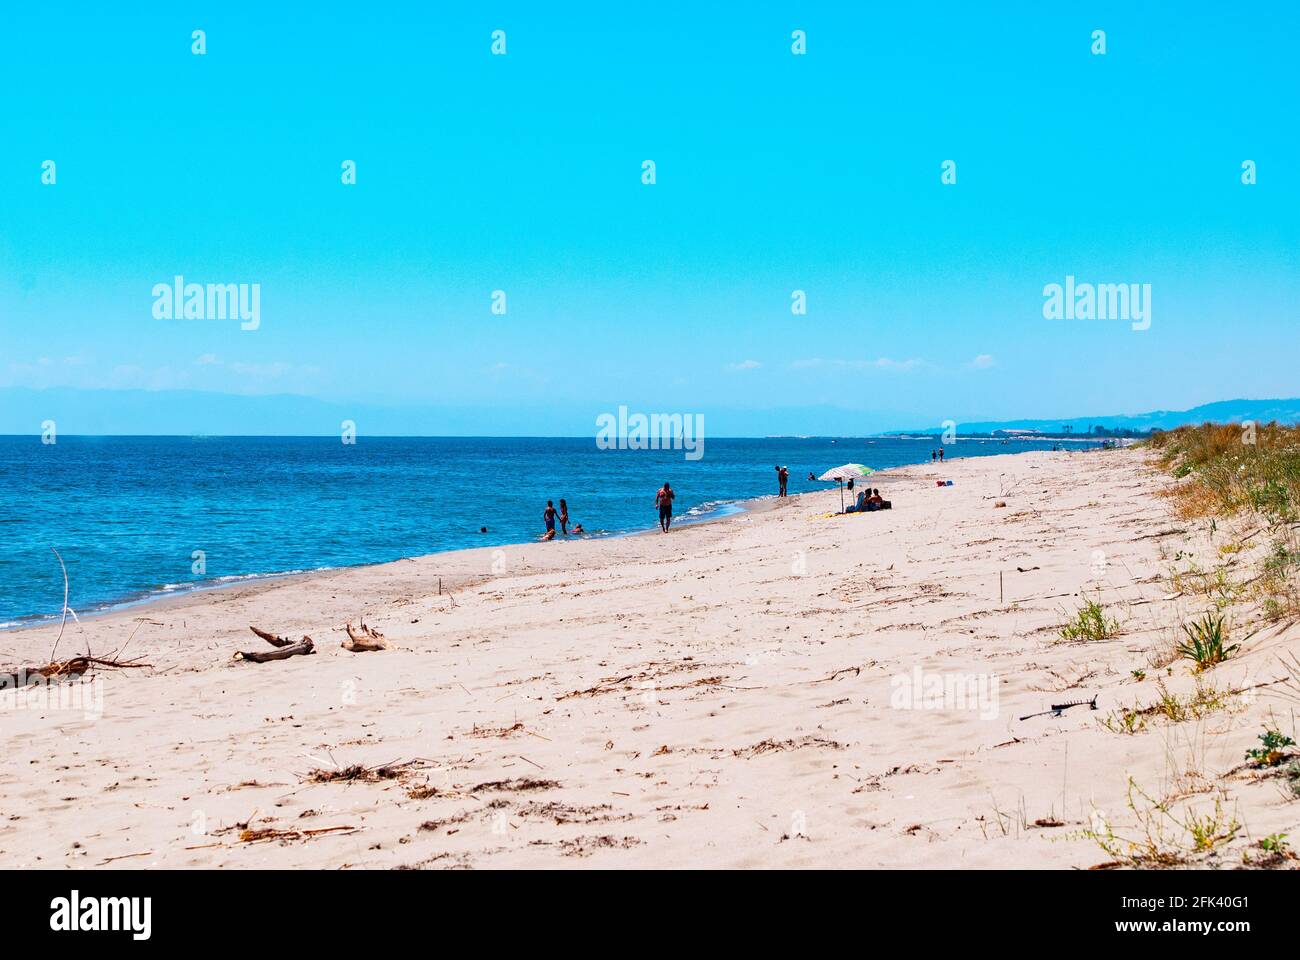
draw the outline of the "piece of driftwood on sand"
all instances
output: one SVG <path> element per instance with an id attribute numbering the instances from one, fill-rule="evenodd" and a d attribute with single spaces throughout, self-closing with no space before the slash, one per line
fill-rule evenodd
<path id="1" fill-rule="evenodd" d="M 139 668 L 152 666 L 151 664 L 132 661 L 123 661 L 85 656 L 79 656 L 65 661 L 52 663 L 42 666 L 26 666 L 10 672 L 0 673 L 0 689 L 17 688 L 64 678 L 78 678 L 95 665 L 110 668 Z"/>
<path id="2" fill-rule="evenodd" d="M 250 630 L 277 649 L 269 651 L 237 651 L 233 659 L 261 663 L 287 659 L 296 655 L 315 654 L 314 643 L 309 636 L 303 636 L 301 640 L 295 643 L 283 637 L 262 630 L 250 624 Z"/>
<path id="3" fill-rule="evenodd" d="M 390 645 L 386 638 L 380 633 L 362 622 L 358 629 L 354 629 L 350 623 L 345 624 L 348 639 L 341 644 L 343 648 L 352 652 L 367 652 L 388 649 Z"/>

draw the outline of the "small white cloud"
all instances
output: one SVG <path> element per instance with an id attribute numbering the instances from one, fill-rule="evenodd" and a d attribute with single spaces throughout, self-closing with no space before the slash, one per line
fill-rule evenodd
<path id="1" fill-rule="evenodd" d="M 991 368 L 995 363 L 994 357 L 990 354 L 980 354 L 973 359 L 969 364 L 971 368 L 981 370 Z"/>
<path id="2" fill-rule="evenodd" d="M 925 361 L 918 359 L 897 360 L 890 358 L 882 357 L 874 360 L 855 360 L 815 358 L 794 361 L 792 366 L 796 368 L 826 368 L 861 370 L 879 369 L 906 372 L 925 365 Z"/>
<path id="3" fill-rule="evenodd" d="M 203 366 L 218 365 L 222 362 L 214 353 L 205 353 L 194 360 L 195 365 Z"/>
<path id="4" fill-rule="evenodd" d="M 741 362 L 728 364 L 726 369 L 737 371 L 751 370 L 760 368 L 762 365 L 759 361 L 748 359 Z"/>

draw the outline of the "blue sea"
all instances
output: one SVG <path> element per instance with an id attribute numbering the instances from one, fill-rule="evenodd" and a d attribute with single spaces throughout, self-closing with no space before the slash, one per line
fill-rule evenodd
<path id="1" fill-rule="evenodd" d="M 656 527 L 655 492 L 666 479 L 677 490 L 676 519 L 684 523 L 735 512 L 739 501 L 776 493 L 775 464 L 789 466 L 791 493 L 828 487 L 805 478 L 849 461 L 879 468 L 929 461 L 932 439 L 707 439 L 702 459 L 688 461 L 681 450 L 601 450 L 588 438 L 358 438 L 353 446 L 332 438 L 168 437 L 64 437 L 47 446 L 38 437 L 0 436 L 0 627 L 11 627 L 60 614 L 64 580 L 52 548 L 64 557 L 70 581 L 70 606 L 79 614 L 186 590 L 267 575 L 375 563 L 459 548 L 511 544 L 535 539 L 542 532 L 545 501 L 566 498 L 571 519 L 593 536 L 617 535 Z M 961 440 L 947 452 L 964 457 L 1051 448 L 1052 441 Z M 205 570 L 194 573 L 195 551 L 203 551 Z"/>

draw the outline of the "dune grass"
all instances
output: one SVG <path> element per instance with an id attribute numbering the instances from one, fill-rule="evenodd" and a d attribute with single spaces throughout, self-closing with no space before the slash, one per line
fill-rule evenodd
<path id="1" fill-rule="evenodd" d="M 1107 616 L 1101 603 L 1096 600 L 1085 600 L 1084 604 L 1070 617 L 1056 629 L 1061 642 L 1069 643 L 1087 641 L 1097 641 L 1110 639 L 1119 635 L 1121 631 L 1120 623 L 1117 618 Z"/>
<path id="2" fill-rule="evenodd" d="M 1160 454 L 1163 466 L 1177 478 L 1188 479 L 1175 492 L 1182 515 L 1189 518 L 1250 510 L 1285 522 L 1300 517 L 1300 429 L 1273 423 L 1251 427 L 1235 424 L 1206 424 L 1153 433 L 1148 445 Z"/>
<path id="3" fill-rule="evenodd" d="M 1230 842 L 1242 831 L 1243 827 L 1234 810 L 1228 810 L 1226 793 L 1215 790 L 1208 804 L 1205 800 L 1179 803 L 1177 798 L 1155 799 L 1129 778 L 1128 807 L 1137 826 L 1121 833 L 1102 815 L 1094 813 L 1090 825 L 1080 836 L 1095 841 L 1111 859 L 1105 866 L 1123 866 L 1133 868 L 1169 868 L 1196 863 Z"/>
<path id="4" fill-rule="evenodd" d="M 1147 444 L 1178 482 L 1166 492 L 1174 501 L 1176 513 L 1185 520 L 1233 516 L 1246 515 L 1258 521 L 1271 537 L 1271 547 L 1260 576 L 1253 581 L 1253 594 L 1268 619 L 1278 620 L 1300 616 L 1300 548 L 1295 527 L 1300 518 L 1300 428 L 1273 424 L 1206 424 L 1153 433 Z"/>

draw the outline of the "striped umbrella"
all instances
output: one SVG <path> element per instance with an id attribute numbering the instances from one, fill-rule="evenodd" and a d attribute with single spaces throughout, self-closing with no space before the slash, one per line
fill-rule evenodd
<path id="1" fill-rule="evenodd" d="M 865 478 L 875 473 L 875 470 L 859 463 L 848 463 L 827 471 L 817 478 L 821 481 L 835 481 L 840 484 L 841 500 L 841 513 L 844 509 L 843 494 L 843 486 L 846 481 Z"/>

